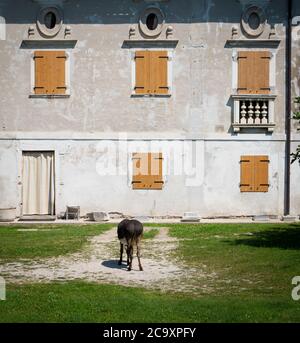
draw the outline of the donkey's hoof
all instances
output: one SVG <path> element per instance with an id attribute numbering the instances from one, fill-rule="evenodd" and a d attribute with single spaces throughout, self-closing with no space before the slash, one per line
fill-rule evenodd
<path id="1" fill-rule="evenodd" d="M 127 271 L 131 271 L 131 270 L 130 266 L 127 270 Z"/>
<path id="2" fill-rule="evenodd" d="M 143 271 L 143 269 L 140 265 L 139 270 L 142 271 Z"/>

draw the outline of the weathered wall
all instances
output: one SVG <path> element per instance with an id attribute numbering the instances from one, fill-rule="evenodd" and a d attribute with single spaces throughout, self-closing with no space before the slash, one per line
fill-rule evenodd
<path id="1" fill-rule="evenodd" d="M 127 142 L 123 146 L 117 141 L 106 140 L 104 144 L 94 141 L 77 141 L 54 140 L 48 141 L 20 140 L 10 151 L 16 154 L 18 162 L 14 161 L 5 172 L 6 176 L 10 175 L 10 182 L 4 189 L 5 193 L 17 197 L 21 203 L 22 184 L 18 185 L 17 192 L 14 178 L 22 179 L 21 158 L 22 150 L 50 149 L 55 151 L 56 175 L 56 196 L 57 212 L 64 211 L 66 205 L 80 205 L 83 213 L 95 210 L 114 211 L 137 215 L 179 215 L 186 211 L 197 211 L 203 216 L 270 214 L 276 215 L 283 212 L 283 205 L 284 153 L 283 146 L 280 142 L 254 141 L 250 144 L 246 141 L 212 141 L 208 140 L 195 142 L 190 151 L 182 149 L 182 141 L 171 140 L 167 141 L 157 140 L 155 145 L 163 151 L 164 163 L 164 176 L 165 184 L 162 191 L 148 190 L 132 190 L 131 183 L 131 172 L 132 168 L 131 153 L 144 146 L 143 151 L 151 150 L 149 141 L 136 140 Z M 244 154 L 270 155 L 270 189 L 268 193 L 240 193 L 239 185 L 240 179 L 240 157 Z M 103 163 L 109 155 L 105 155 L 106 148 L 110 151 L 119 151 L 118 170 L 110 175 L 103 174 Z M 174 159 L 173 150 L 177 143 L 180 158 L 178 161 L 182 163 L 182 171 L 176 175 L 172 164 Z M 186 163 L 190 161 L 188 155 L 192 150 L 197 152 L 197 160 L 194 160 L 192 168 Z M 2 142 L 4 150 L 10 142 Z"/>
<path id="2" fill-rule="evenodd" d="M 234 0 L 226 1 L 226 7 L 223 0 L 187 0 L 183 6 L 181 1 L 173 0 L 158 3 L 166 15 L 166 22 L 174 27 L 174 37 L 180 41 L 174 52 L 173 71 L 173 95 L 169 98 L 131 98 L 131 50 L 121 46 L 127 38 L 130 25 L 137 22 L 142 9 L 150 4 L 143 1 L 69 1 L 63 3 L 65 22 L 70 24 L 73 38 L 78 40 L 75 48 L 69 50 L 71 57 L 71 90 L 72 96 L 68 99 L 30 99 L 30 65 L 32 49 L 20 48 L 22 40 L 26 38 L 29 25 L 33 25 L 40 5 L 36 2 L 22 0 L 18 6 L 9 1 L 1 1 L 2 12 L 7 22 L 7 40 L 1 43 L 0 57 L 1 61 L 1 87 L 3 93 L 1 115 L 3 131 L 77 131 L 81 132 L 114 131 L 157 131 L 195 132 L 201 137 L 204 133 L 223 132 L 226 136 L 231 127 L 232 61 L 232 48 L 224 48 L 227 40 L 231 38 L 232 26 L 239 23 L 241 14 L 246 2 L 240 3 Z M 266 13 L 270 24 L 275 26 L 277 35 L 283 39 L 276 53 L 277 67 L 276 77 L 278 98 L 276 102 L 276 132 L 283 132 L 284 92 L 284 35 L 285 7 L 284 2 L 276 0 L 266 7 Z M 266 39 L 270 30 L 269 24 L 264 33 Z"/>
<path id="3" fill-rule="evenodd" d="M 57 212 L 65 210 L 65 205 L 80 205 L 83 213 L 94 210 L 119 211 L 130 214 L 165 215 L 180 215 L 185 211 L 197 211 L 203 216 L 224 215 L 283 214 L 285 123 L 285 48 L 286 3 L 280 0 L 272 1 L 242 1 L 228 0 L 225 7 L 223 0 L 186 0 L 183 5 L 181 0 L 164 1 L 157 3 L 166 15 L 166 23 L 174 27 L 174 39 L 180 40 L 174 51 L 172 84 L 173 89 L 171 98 L 131 98 L 131 50 L 123 46 L 124 39 L 128 39 L 129 26 L 137 24 L 141 10 L 152 3 L 141 1 L 117 0 L 107 1 L 89 0 L 59 1 L 64 11 L 64 20 L 72 29 L 72 38 L 77 40 L 75 49 L 68 49 L 70 56 L 71 97 L 64 99 L 30 99 L 30 71 L 33 48 L 24 48 L 22 41 L 27 38 L 28 26 L 34 24 L 41 1 L 20 0 L 16 1 L 0 0 L 0 12 L 7 20 L 7 39 L 0 42 L 0 105 L 1 154 L 0 161 L 0 207 L 16 206 L 21 214 L 21 150 L 55 150 L 56 168 L 56 200 Z M 231 132 L 232 114 L 232 59 L 233 49 L 225 43 L 231 36 L 233 26 L 239 27 L 241 13 L 248 3 L 259 3 L 265 8 L 268 24 L 262 38 L 267 39 L 271 28 L 275 28 L 276 36 L 282 39 L 275 53 L 276 63 L 276 76 L 275 131 L 272 135 L 262 132 L 242 133 L 236 136 Z M 132 143 L 142 144 L 145 139 L 161 138 L 166 145 L 188 139 L 200 141 L 200 152 L 203 156 L 199 174 L 204 176 L 202 184 L 187 188 L 185 175 L 166 176 L 166 183 L 163 191 L 132 191 L 130 183 L 130 166 L 127 165 L 127 174 L 120 176 L 100 176 L 95 169 L 99 154 L 96 144 L 106 138 L 110 146 L 114 146 L 119 132 L 128 132 Z M 266 193 L 239 193 L 239 157 L 245 154 L 268 154 L 270 158 L 270 191 Z M 299 166 L 294 165 L 292 169 L 292 213 L 300 214 Z M 294 88 L 296 93 L 299 72 L 298 51 L 299 38 L 295 37 L 293 62 Z M 299 136 L 294 127 L 294 146 Z M 239 29 L 238 36 L 243 37 Z"/>

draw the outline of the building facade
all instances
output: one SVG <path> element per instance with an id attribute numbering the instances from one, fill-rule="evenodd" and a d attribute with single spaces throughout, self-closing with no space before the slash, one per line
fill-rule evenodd
<path id="1" fill-rule="evenodd" d="M 287 135 L 286 105 L 287 101 L 288 1 L 282 1 L 212 0 L 173 0 L 150 1 L 142 0 L 84 0 L 54 1 L 20 0 L 16 1 L 0 0 L 0 15 L 5 23 L 5 34 L 0 41 L 1 100 L 0 105 L 0 209 L 16 208 L 16 217 L 39 214 L 57 215 L 69 206 L 80 206 L 82 214 L 93 211 L 119 212 L 129 215 L 168 216 L 181 215 L 185 212 L 197 212 L 201 217 L 220 216 L 285 215 L 287 179 L 290 181 L 289 214 L 300 215 L 300 169 L 298 164 L 292 164 L 290 172 L 286 169 Z M 299 95 L 299 51 L 300 5 L 294 2 L 292 9 L 292 97 Z M 295 150 L 300 141 L 297 123 L 291 123 L 291 149 Z"/>

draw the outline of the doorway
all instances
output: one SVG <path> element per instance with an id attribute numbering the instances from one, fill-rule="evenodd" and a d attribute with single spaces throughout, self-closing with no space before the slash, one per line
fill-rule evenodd
<path id="1" fill-rule="evenodd" d="M 22 183 L 23 187 L 22 192 L 22 198 L 23 208 L 22 212 L 23 216 L 34 215 L 55 215 L 55 169 L 54 152 L 50 151 L 31 151 L 29 152 L 23 152 L 22 157 Z"/>

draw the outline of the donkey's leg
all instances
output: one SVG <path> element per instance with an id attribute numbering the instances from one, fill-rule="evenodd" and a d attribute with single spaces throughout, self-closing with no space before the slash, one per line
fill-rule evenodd
<path id="1" fill-rule="evenodd" d="M 130 260 L 130 248 L 129 243 L 126 248 L 127 258 L 127 266 L 129 266 Z"/>
<path id="2" fill-rule="evenodd" d="M 128 271 L 131 271 L 132 267 L 133 253 L 133 248 L 132 243 L 129 247 L 128 251 L 129 253 L 129 260 Z"/>
<path id="3" fill-rule="evenodd" d="M 143 271 L 143 268 L 141 264 L 140 257 L 140 244 L 138 243 L 140 243 L 138 240 L 137 245 L 137 255 L 139 267 L 140 271 Z"/>
<path id="4" fill-rule="evenodd" d="M 123 249 L 123 245 L 124 244 L 120 243 L 120 259 L 118 263 L 120 266 L 122 263 Z"/>
<path id="5" fill-rule="evenodd" d="M 127 266 L 129 269 L 130 261 L 130 245 L 128 244 L 126 248 L 127 258 Z"/>

